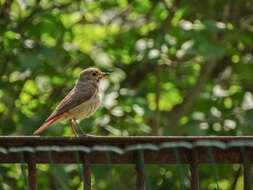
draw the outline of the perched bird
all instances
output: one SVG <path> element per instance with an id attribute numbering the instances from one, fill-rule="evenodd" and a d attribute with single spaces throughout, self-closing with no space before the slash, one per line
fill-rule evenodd
<path id="1" fill-rule="evenodd" d="M 98 84 L 101 79 L 109 75 L 109 73 L 105 73 L 96 68 L 89 68 L 82 71 L 79 75 L 77 82 L 75 86 L 68 94 L 59 104 L 51 115 L 47 119 L 43 125 L 32 134 L 39 134 L 42 132 L 54 123 L 59 121 L 68 120 L 71 127 L 76 137 L 77 135 L 75 129 L 72 123 L 72 119 L 76 125 L 83 133 L 83 135 L 87 135 L 83 131 L 79 125 L 76 120 L 81 120 L 90 117 L 96 110 L 99 106 L 100 102 L 100 96 Z"/>

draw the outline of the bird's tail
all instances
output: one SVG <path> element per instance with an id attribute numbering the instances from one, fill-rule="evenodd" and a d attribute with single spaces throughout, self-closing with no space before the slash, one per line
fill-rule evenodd
<path id="1" fill-rule="evenodd" d="M 42 132 L 50 126 L 55 122 L 59 120 L 64 114 L 62 114 L 46 122 L 37 129 L 33 134 L 36 135 L 40 134 Z"/>

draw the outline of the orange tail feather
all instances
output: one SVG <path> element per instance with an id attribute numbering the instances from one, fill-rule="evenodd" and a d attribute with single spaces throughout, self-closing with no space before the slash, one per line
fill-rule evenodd
<path id="1" fill-rule="evenodd" d="M 59 120 L 63 115 L 64 117 L 64 114 L 60 115 L 54 118 L 53 119 L 46 122 L 36 130 L 33 134 L 36 135 L 40 134 L 42 132 L 50 126 L 55 122 Z"/>

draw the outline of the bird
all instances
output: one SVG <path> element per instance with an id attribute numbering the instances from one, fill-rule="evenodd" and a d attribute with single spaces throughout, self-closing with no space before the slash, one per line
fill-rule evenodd
<path id="1" fill-rule="evenodd" d="M 76 83 L 74 87 L 58 105 L 52 113 L 46 120 L 33 134 L 38 135 L 54 123 L 66 120 L 68 121 L 73 131 L 75 136 L 78 136 L 73 125 L 72 120 L 80 131 L 81 130 L 84 136 L 87 136 L 79 125 L 77 120 L 81 120 L 90 117 L 96 111 L 100 104 L 99 81 L 109 75 L 111 73 L 102 72 L 96 68 L 87 68 L 80 73 Z"/>

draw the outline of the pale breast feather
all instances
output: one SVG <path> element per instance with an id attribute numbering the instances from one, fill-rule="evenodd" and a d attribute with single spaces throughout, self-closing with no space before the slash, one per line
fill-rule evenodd
<path id="1" fill-rule="evenodd" d="M 100 100 L 98 92 L 94 92 L 96 93 L 87 101 L 81 104 L 70 110 L 69 109 L 70 117 L 68 118 L 74 118 L 78 120 L 80 120 L 89 117 L 95 112 L 99 105 Z"/>

